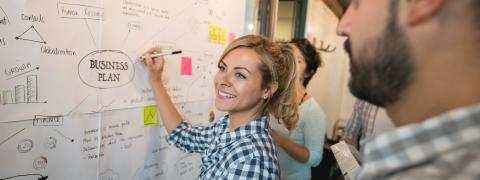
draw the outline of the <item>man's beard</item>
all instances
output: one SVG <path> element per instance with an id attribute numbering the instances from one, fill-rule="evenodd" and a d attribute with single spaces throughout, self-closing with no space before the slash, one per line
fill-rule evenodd
<path id="1" fill-rule="evenodd" d="M 395 4 L 399 2 L 394 0 L 390 2 L 390 12 L 388 25 L 382 37 L 376 41 L 372 40 L 363 44 L 357 56 L 351 58 L 350 65 L 351 78 L 349 82 L 349 87 L 352 94 L 358 98 L 378 106 L 384 107 L 397 102 L 404 91 L 410 84 L 414 75 L 413 59 L 404 33 L 397 23 L 397 8 Z M 350 46 L 348 40 L 345 46 Z"/>

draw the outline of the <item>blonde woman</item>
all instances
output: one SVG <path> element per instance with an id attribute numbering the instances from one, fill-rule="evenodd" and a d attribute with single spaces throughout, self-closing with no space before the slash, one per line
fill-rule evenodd
<path id="1" fill-rule="evenodd" d="M 218 71 L 214 79 L 216 97 L 215 102 L 216 109 L 229 113 L 212 125 L 207 127 L 193 127 L 186 122 L 182 122 L 182 118 L 176 109 L 165 88 L 162 81 L 162 74 L 165 60 L 161 57 L 151 58 L 152 54 L 161 52 L 160 48 L 153 48 L 145 53 L 146 61 L 149 71 L 151 84 L 153 88 L 161 117 L 169 135 L 167 142 L 186 152 L 204 153 L 199 179 L 279 179 L 280 175 L 279 164 L 276 150 L 272 138 L 271 130 L 269 126 L 269 113 L 281 120 L 290 129 L 294 127 L 298 119 L 295 92 L 296 66 L 291 52 L 285 49 L 261 36 L 249 35 L 237 39 L 228 46 L 222 55 L 218 63 Z"/>

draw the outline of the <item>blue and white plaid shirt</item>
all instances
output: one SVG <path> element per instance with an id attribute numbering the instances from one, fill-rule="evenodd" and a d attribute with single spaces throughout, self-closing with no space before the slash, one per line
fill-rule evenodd
<path id="1" fill-rule="evenodd" d="M 205 153 L 206 154 L 202 159 L 201 173 L 199 179 L 279 179 L 280 175 L 277 152 L 275 148 L 271 134 L 271 130 L 268 124 L 269 119 L 268 116 L 264 116 L 245 125 L 238 128 L 231 132 L 229 130 L 230 119 L 227 115 L 213 125 L 206 127 L 193 127 L 189 124 L 184 122 L 172 131 L 167 140 L 169 144 L 175 144 L 176 147 L 187 152 Z"/>
<path id="2" fill-rule="evenodd" d="M 364 158 L 363 164 L 357 176 L 358 179 L 424 179 L 480 179 L 480 105 L 453 110 L 442 115 L 430 119 L 418 124 L 414 124 L 402 127 L 395 130 L 375 137 L 365 142 L 365 148 L 363 154 Z"/>

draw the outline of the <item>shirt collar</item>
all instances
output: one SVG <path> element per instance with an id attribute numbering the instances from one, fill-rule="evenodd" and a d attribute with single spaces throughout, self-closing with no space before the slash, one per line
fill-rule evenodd
<path id="1" fill-rule="evenodd" d="M 457 146 L 480 140 L 480 110 L 480 103 L 478 105 L 456 109 L 435 117 L 429 119 L 421 123 L 404 126 L 390 132 L 385 133 L 369 139 L 364 142 L 365 147 L 362 153 L 364 157 L 364 164 L 360 173 L 362 177 L 370 177 L 369 175 L 377 174 L 395 169 L 399 169 L 405 166 L 411 165 L 426 161 L 434 157 L 438 154 Z"/>
<path id="2" fill-rule="evenodd" d="M 244 125 L 237 128 L 233 131 L 229 131 L 229 127 L 230 119 L 228 115 L 226 115 L 221 121 L 223 132 L 224 133 L 220 134 L 218 146 L 223 147 L 224 147 L 240 139 L 250 136 L 254 134 L 262 133 L 262 131 L 266 131 L 270 129 L 268 121 L 269 121 L 269 116 L 263 116 Z"/>

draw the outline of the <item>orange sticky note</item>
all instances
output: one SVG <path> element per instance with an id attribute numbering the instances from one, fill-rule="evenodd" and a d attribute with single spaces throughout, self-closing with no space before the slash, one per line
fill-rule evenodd
<path id="1" fill-rule="evenodd" d="M 192 75 L 192 61 L 191 57 L 182 57 L 181 60 L 181 75 L 188 75 L 188 76 Z"/>
<path id="2" fill-rule="evenodd" d="M 157 106 L 145 106 L 144 109 L 144 126 L 154 125 L 158 125 L 158 115 Z"/>

